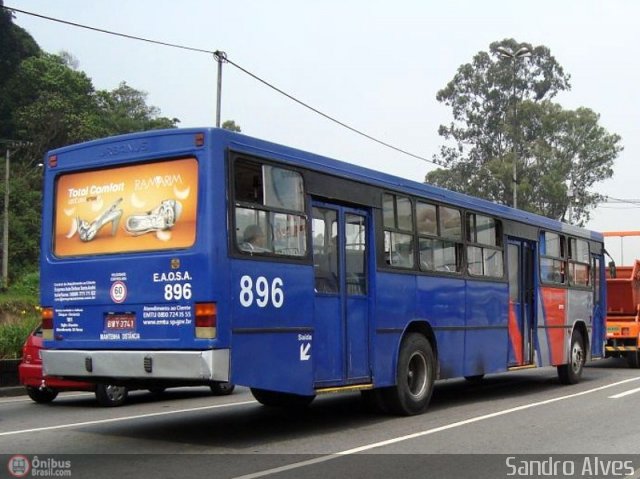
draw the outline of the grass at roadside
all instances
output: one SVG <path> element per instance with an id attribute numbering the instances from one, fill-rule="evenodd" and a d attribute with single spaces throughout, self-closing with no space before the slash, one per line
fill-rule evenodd
<path id="1" fill-rule="evenodd" d="M 10 287 L 8 291 L 0 294 L 0 359 L 9 359 L 21 357 L 21 348 L 28 335 L 40 322 L 40 308 L 38 302 L 38 277 L 36 272 L 23 277 Z"/>

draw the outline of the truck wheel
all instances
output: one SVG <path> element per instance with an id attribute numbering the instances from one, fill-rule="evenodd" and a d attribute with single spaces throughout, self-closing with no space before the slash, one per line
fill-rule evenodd
<path id="1" fill-rule="evenodd" d="M 640 352 L 638 351 L 635 351 L 631 352 L 627 352 L 626 357 L 627 362 L 630 368 L 632 368 L 636 369 L 640 367 Z"/>
<path id="2" fill-rule="evenodd" d="M 574 330 L 572 334 L 571 343 L 570 355 L 568 364 L 557 366 L 558 375 L 561 383 L 567 385 L 575 384 L 580 381 L 586 359 L 582 335 L 579 331 Z"/>
<path id="3" fill-rule="evenodd" d="M 210 385 L 211 392 L 215 396 L 223 396 L 232 394 L 235 388 L 235 384 L 228 382 L 215 382 Z"/>
<path id="4" fill-rule="evenodd" d="M 307 407 L 313 400 L 316 396 L 309 396 L 278 392 L 254 388 L 251 389 L 252 394 L 257 401 L 266 406 L 273 407 L 299 409 Z"/>
<path id="5" fill-rule="evenodd" d="M 384 402 L 391 413 L 408 416 L 422 413 L 427 409 L 433 390 L 433 386 L 435 378 L 436 362 L 431 344 L 423 335 L 416 333 L 410 333 L 402 341 L 397 365 L 396 386 L 384 389 L 382 393 Z"/>
<path id="6" fill-rule="evenodd" d="M 28 394 L 31 399 L 37 403 L 43 404 L 52 402 L 58 395 L 58 391 L 50 388 L 39 388 L 28 386 L 26 388 Z"/>
<path id="7" fill-rule="evenodd" d="M 95 393 L 97 401 L 102 407 L 117 407 L 124 404 L 128 395 L 128 391 L 126 387 L 122 386 L 97 384 Z"/>

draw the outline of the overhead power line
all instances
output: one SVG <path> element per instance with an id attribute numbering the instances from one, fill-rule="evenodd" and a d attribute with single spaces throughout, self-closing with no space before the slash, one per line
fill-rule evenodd
<path id="1" fill-rule="evenodd" d="M 422 156 L 415 154 L 386 142 L 349 125 L 314 107 L 279 88 L 231 60 L 225 55 L 224 62 L 229 64 L 271 89 L 324 118 L 363 137 L 397 152 L 428 163 L 434 164 L 441 167 L 445 167 L 445 165 L 435 160 L 431 160 Z M 105 34 L 124 38 L 197 53 L 212 55 L 216 58 L 222 52 L 204 49 L 147 38 L 113 31 L 69 21 L 11 7 L 7 6 L 2 7 L 7 10 L 31 16 L 54 22 Z"/>

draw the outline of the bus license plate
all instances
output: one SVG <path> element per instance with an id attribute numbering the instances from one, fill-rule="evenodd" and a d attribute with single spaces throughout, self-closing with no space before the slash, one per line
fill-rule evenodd
<path id="1" fill-rule="evenodd" d="M 128 330 L 135 329 L 135 313 L 110 313 L 105 316 L 105 329 L 110 330 Z"/>

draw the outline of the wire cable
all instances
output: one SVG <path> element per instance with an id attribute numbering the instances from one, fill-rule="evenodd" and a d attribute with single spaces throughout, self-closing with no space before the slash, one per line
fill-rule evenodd
<path id="1" fill-rule="evenodd" d="M 228 63 L 247 75 L 271 89 L 324 118 L 363 137 L 395 151 L 422 161 L 436 165 L 440 167 L 446 167 L 444 164 L 436 160 L 431 160 L 422 156 L 415 154 L 379 139 L 345 123 L 329 115 L 277 87 L 274 85 L 229 59 L 225 53 L 218 50 L 214 51 L 188 46 L 151 39 L 90 26 L 19 9 L 7 6 L 2 6 L 6 10 L 19 13 L 79 28 L 138 41 L 199 53 L 213 55 L 216 60 Z"/>

